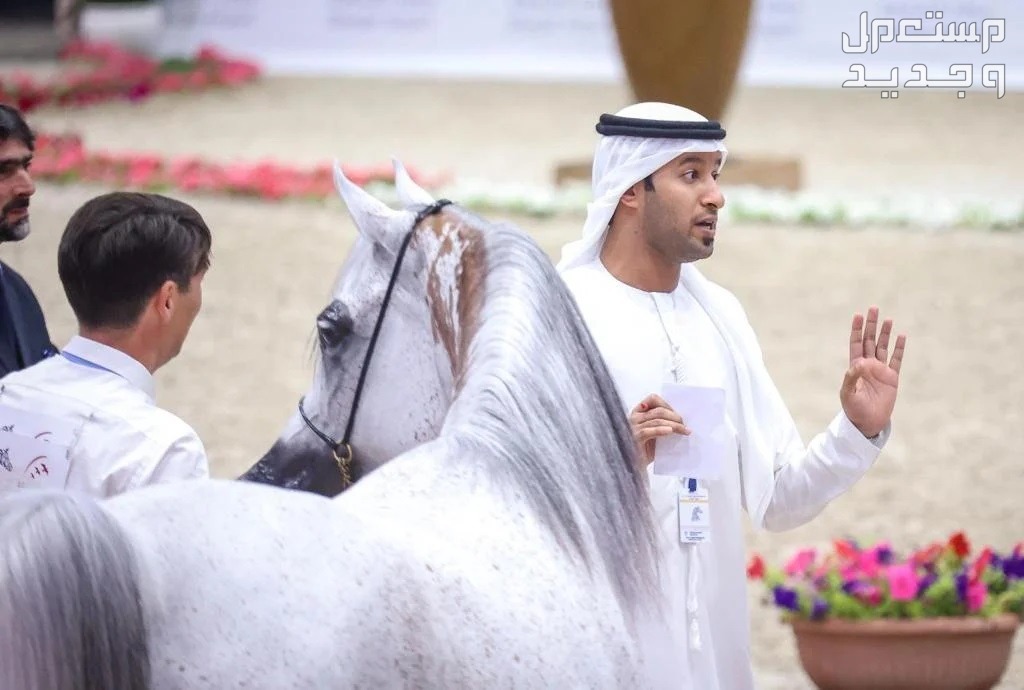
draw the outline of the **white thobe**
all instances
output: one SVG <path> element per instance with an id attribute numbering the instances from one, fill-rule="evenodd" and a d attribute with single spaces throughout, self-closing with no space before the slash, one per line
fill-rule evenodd
<path id="1" fill-rule="evenodd" d="M 24 412 L 45 415 L 59 420 L 73 430 L 73 441 L 68 450 L 69 470 L 64 488 L 102 498 L 108 497 L 151 484 L 209 477 L 208 459 L 203 443 L 191 427 L 173 414 L 156 406 L 154 378 L 144 365 L 123 352 L 84 337 L 74 336 L 60 354 L 0 379 L 0 404 Z"/>
<path id="2" fill-rule="evenodd" d="M 773 399 L 752 405 L 774 428 L 767 437 L 777 439 L 767 458 L 744 458 L 740 437 L 745 432 L 741 398 L 745 389 L 739 385 L 735 358 L 758 359 L 729 344 L 745 331 L 753 343 L 753 332 L 733 296 L 712 283 L 716 301 L 734 306 L 717 315 L 718 323 L 728 323 L 731 334 L 725 334 L 682 281 L 672 293 L 649 293 L 615 280 L 598 259 L 563 273 L 615 382 L 627 412 L 649 394 L 659 393 L 665 381 L 725 389 L 727 440 L 720 479 L 699 482 L 709 492 L 710 541 L 699 544 L 682 544 L 679 539 L 678 496 L 685 488 L 685 479 L 653 474 L 653 464 L 647 469 L 663 564 L 662 584 L 677 637 L 668 643 L 672 651 L 659 653 L 657 673 L 668 687 L 702 690 L 744 690 L 755 687 L 752 670 L 745 574 L 746 555 L 741 522 L 742 508 L 754 517 L 755 525 L 776 530 L 793 528 L 811 519 L 870 468 L 888 437 L 889 428 L 873 441 L 864 437 L 842 412 L 805 447 L 789 413 Z M 777 396 L 777 390 L 763 391 L 770 379 L 764 372 L 757 394 L 763 397 Z M 762 371 L 762 361 L 744 361 L 745 371 Z M 770 465 L 761 473 L 743 464 L 756 462 Z M 748 482 L 767 485 L 753 489 L 745 486 L 745 476 Z"/>

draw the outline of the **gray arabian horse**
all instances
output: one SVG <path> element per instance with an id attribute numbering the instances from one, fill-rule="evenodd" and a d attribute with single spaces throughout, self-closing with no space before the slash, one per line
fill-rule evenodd
<path id="1" fill-rule="evenodd" d="M 635 448 L 620 399 L 572 299 L 544 252 L 516 228 L 487 223 L 452 204 L 418 213 L 391 209 L 336 172 L 336 184 L 360 233 L 333 291 L 333 299 L 318 319 L 320 355 L 301 408 L 262 463 L 264 468 L 301 466 L 333 450 L 325 444 L 349 420 L 368 352 L 375 351 L 350 437 L 356 484 L 332 498 L 248 481 L 208 480 L 155 485 L 99 502 L 72 493 L 22 491 L 0 501 L 0 687 L 22 690 L 291 688 L 653 688 L 653 652 L 670 633 L 659 612 L 658 572 L 645 478 L 635 465 Z M 431 201 L 395 163 L 403 201 L 416 210 Z M 372 347 L 378 314 L 386 314 Z"/>

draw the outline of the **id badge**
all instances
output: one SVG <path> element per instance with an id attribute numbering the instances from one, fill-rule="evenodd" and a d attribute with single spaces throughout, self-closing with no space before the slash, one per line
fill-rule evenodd
<path id="1" fill-rule="evenodd" d="M 709 508 L 710 504 L 708 490 L 704 487 L 698 487 L 691 491 L 685 487 L 679 492 L 678 501 L 678 509 L 679 535 L 680 543 L 687 544 L 706 543 L 710 541 L 711 532 Z"/>

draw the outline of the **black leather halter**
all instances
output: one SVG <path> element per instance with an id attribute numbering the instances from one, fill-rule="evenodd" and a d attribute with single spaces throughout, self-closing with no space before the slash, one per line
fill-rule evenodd
<path id="1" fill-rule="evenodd" d="M 352 485 L 351 472 L 353 453 L 350 442 L 359 402 L 379 333 L 383 323 L 393 290 L 398 278 L 405 254 L 414 232 L 420 223 L 426 218 L 436 214 L 452 202 L 446 199 L 441 199 L 423 208 L 417 213 L 411 228 L 404 237 L 397 256 L 361 369 L 344 434 L 340 441 L 336 441 L 315 425 L 305 412 L 303 404 L 304 396 L 298 402 L 298 411 L 306 426 L 322 440 L 330 449 L 341 475 L 343 490 Z"/>

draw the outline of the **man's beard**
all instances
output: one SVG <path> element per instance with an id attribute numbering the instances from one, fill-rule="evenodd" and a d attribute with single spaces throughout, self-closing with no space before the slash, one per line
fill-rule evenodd
<path id="1" fill-rule="evenodd" d="M 13 242 L 22 240 L 30 234 L 30 226 L 28 216 L 16 222 L 10 223 L 5 220 L 8 214 L 17 209 L 28 208 L 29 202 L 27 198 L 16 198 L 4 206 L 0 211 L 0 242 L 4 242 L 9 241 Z"/>

